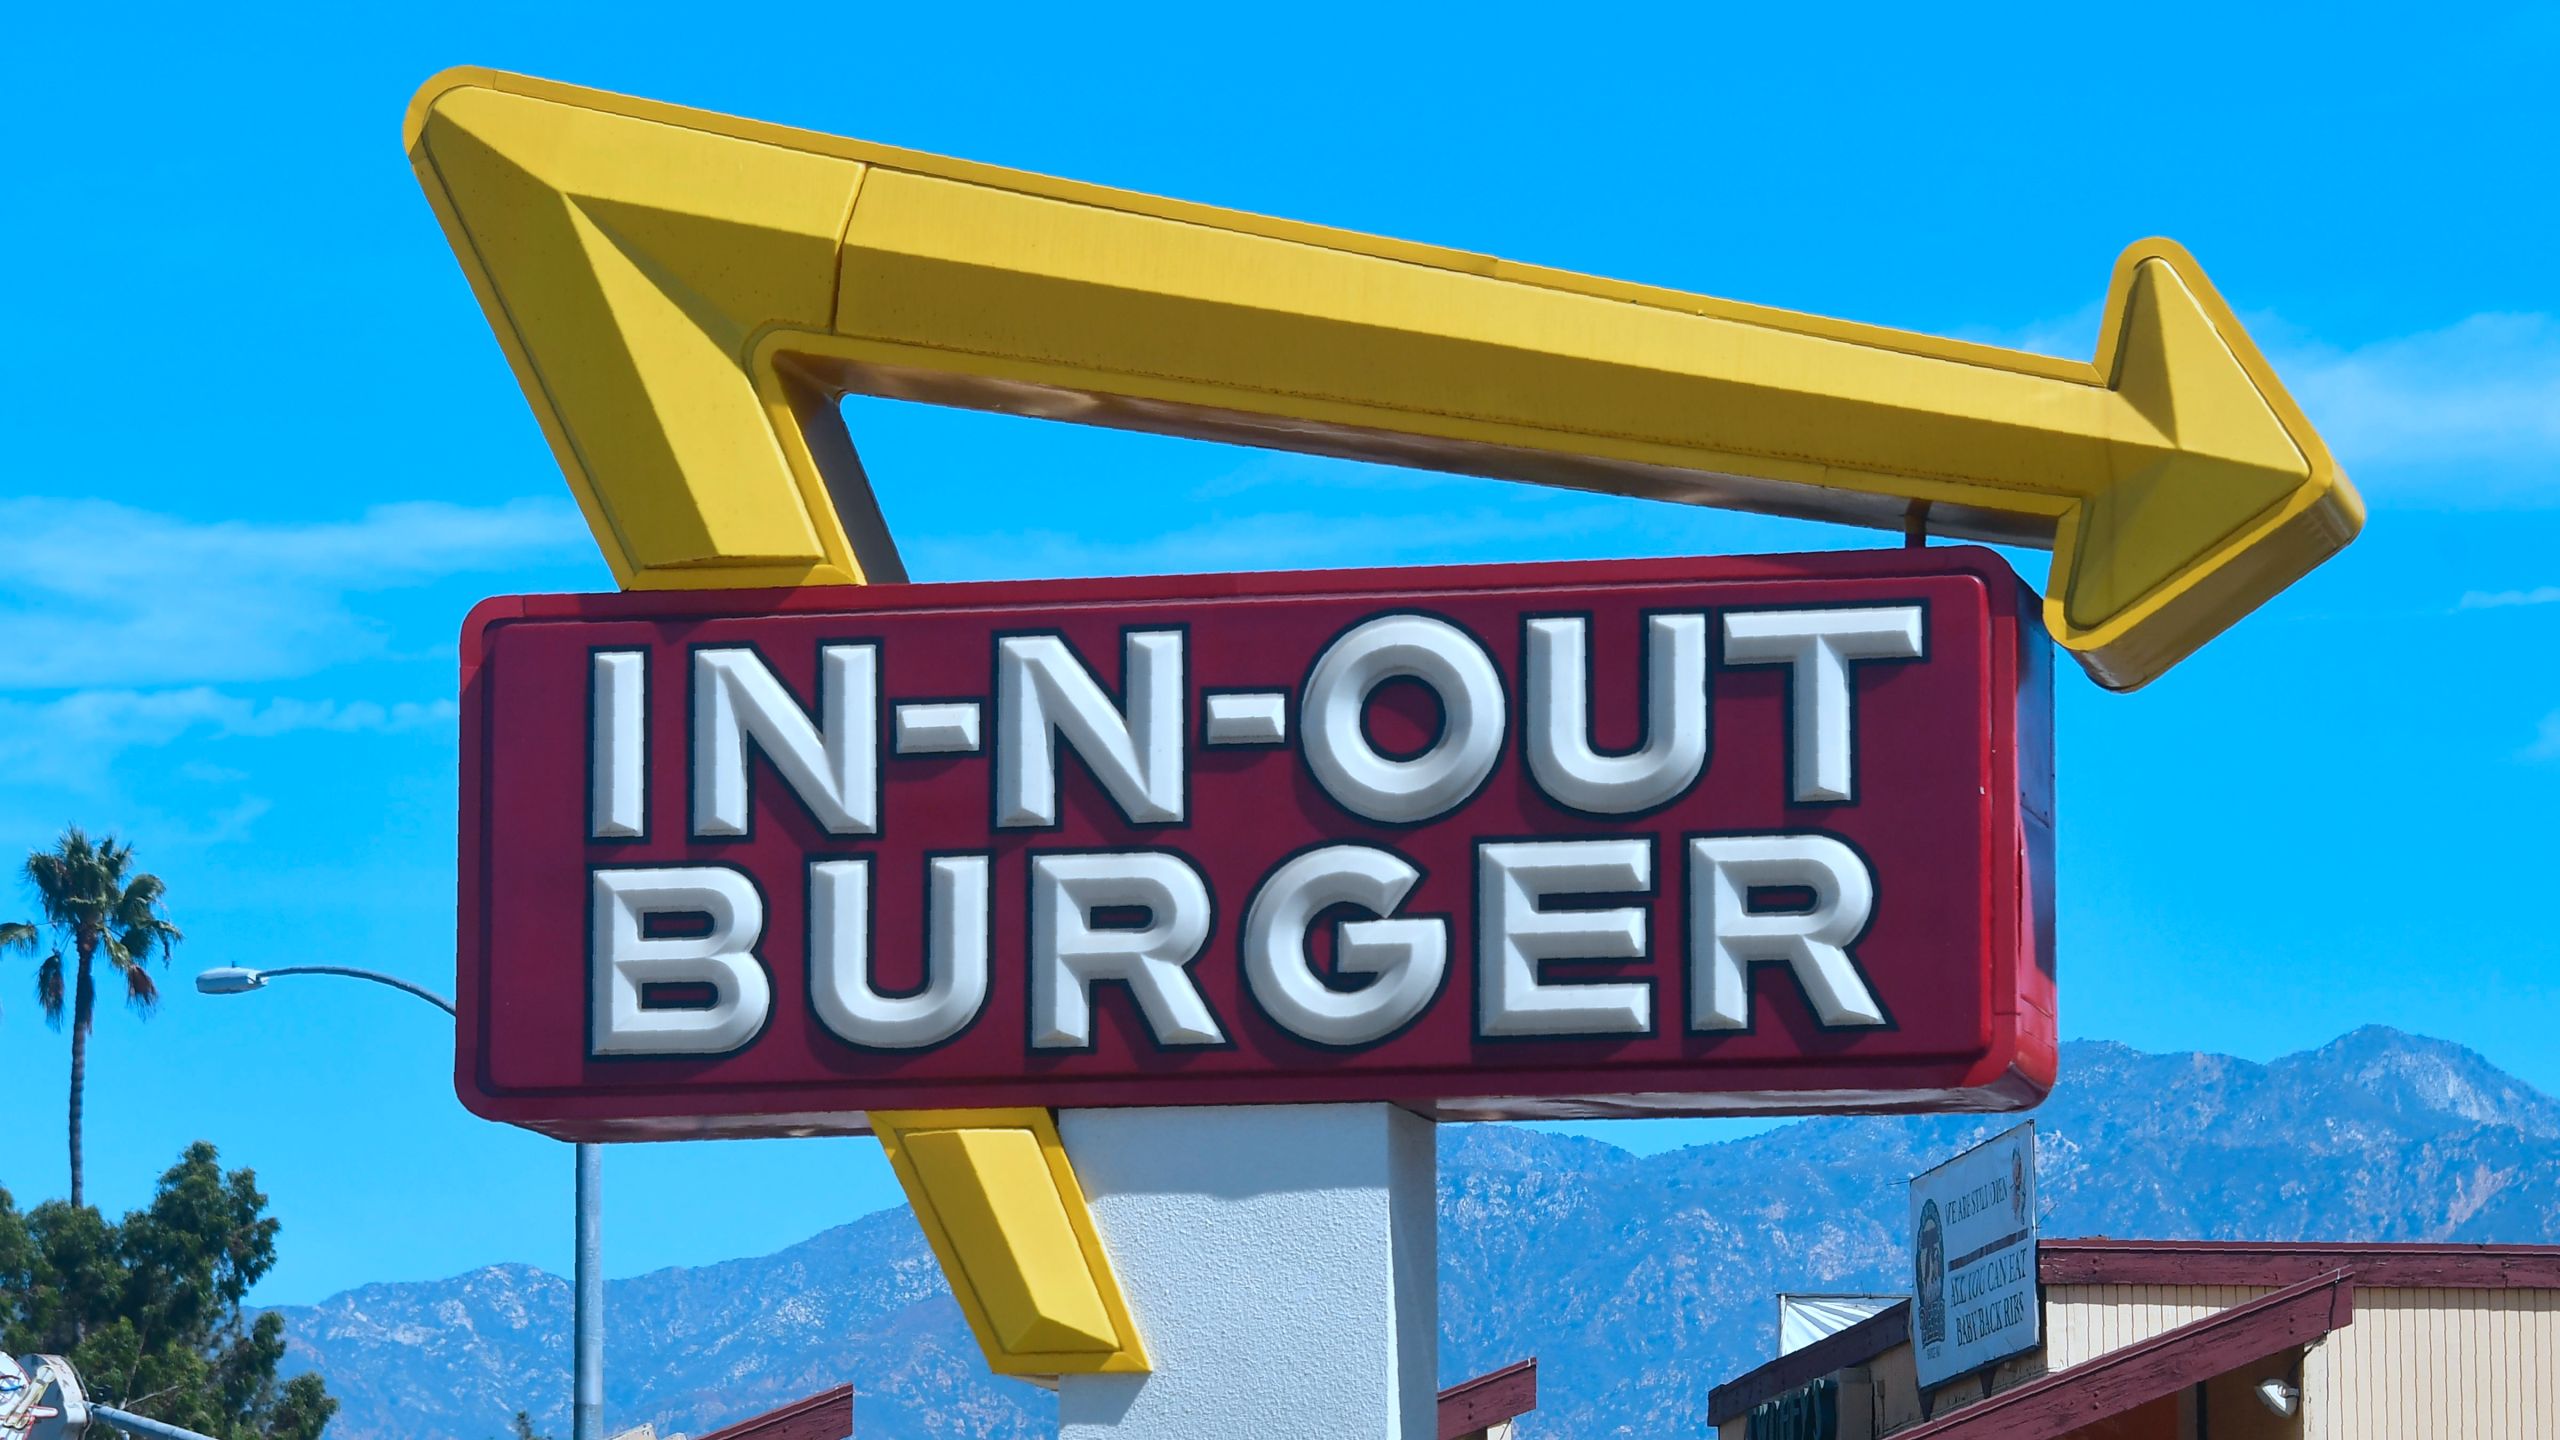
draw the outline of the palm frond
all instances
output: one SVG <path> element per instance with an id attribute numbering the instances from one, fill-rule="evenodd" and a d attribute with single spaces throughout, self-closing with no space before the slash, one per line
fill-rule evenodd
<path id="1" fill-rule="evenodd" d="M 135 1013 L 146 1016 L 152 1013 L 159 999 L 159 989 L 148 970 L 139 964 L 130 964 L 121 968 L 126 987 L 126 998 L 128 1005 Z"/>
<path id="2" fill-rule="evenodd" d="M 156 875 L 144 873 L 124 882 L 118 904 L 120 909 L 129 906 L 147 912 L 157 907 L 165 896 L 166 884 Z"/>
<path id="3" fill-rule="evenodd" d="M 118 923 L 124 927 L 116 939 L 117 946 L 137 962 L 146 960 L 156 948 L 165 964 L 174 946 L 183 936 L 176 926 L 154 915 L 146 913 L 138 917 L 118 916 Z"/>
<path id="4" fill-rule="evenodd" d="M 58 946 L 38 970 L 38 997 L 48 1020 L 58 1028 L 67 1008 L 79 1030 L 88 1029 L 96 992 L 88 961 L 100 949 L 123 980 L 127 1002 L 145 1014 L 157 1004 L 161 990 L 147 968 L 155 952 L 165 965 L 183 932 L 161 912 L 168 888 L 158 876 L 133 871 L 131 846 L 110 834 L 94 838 L 77 826 L 70 826 L 52 848 L 29 855 L 24 874 L 41 901 L 41 920 L 0 925 L 0 950 L 34 950 L 43 930 L 52 929 Z M 75 949 L 82 958 L 76 979 L 68 973 L 63 954 Z"/>
<path id="5" fill-rule="evenodd" d="M 150 950 L 159 937 L 150 927 L 144 927 L 121 935 L 107 937 L 101 947 L 108 961 L 124 980 L 128 1004 L 138 1013 L 148 1015 L 157 1003 L 159 989 L 148 968 Z"/>
<path id="6" fill-rule="evenodd" d="M 26 863 L 26 878 L 37 892 L 47 921 L 56 924 L 96 923 L 112 903 L 121 886 L 121 872 L 129 860 L 129 847 L 121 847 L 110 837 L 101 846 L 76 825 L 68 828 L 52 850 L 32 853 Z"/>
<path id="7" fill-rule="evenodd" d="M 63 853 L 39 851 L 30 855 L 25 866 L 26 880 L 36 892 L 47 920 L 56 923 L 68 921 L 75 888 L 73 869 Z"/>
<path id="8" fill-rule="evenodd" d="M 58 1029 L 61 1023 L 65 1000 L 63 955 L 58 949 L 41 962 L 37 979 L 37 997 L 42 1011 L 50 1025 Z"/>
<path id="9" fill-rule="evenodd" d="M 111 915 L 103 918 L 104 925 L 121 932 L 126 945 L 139 957 L 156 946 L 165 955 L 183 935 L 176 926 L 158 912 L 158 903 L 162 890 L 155 877 L 143 876 L 118 900 Z M 141 885 L 142 879 L 154 882 L 147 892 Z"/>

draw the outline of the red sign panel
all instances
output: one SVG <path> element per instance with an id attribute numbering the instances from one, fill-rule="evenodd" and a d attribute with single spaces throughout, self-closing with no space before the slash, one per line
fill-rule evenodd
<path id="1" fill-rule="evenodd" d="M 870 1108 L 1390 1101 L 1461 1119 L 2028 1105 L 2054 1075 L 2049 650 L 2028 591 L 1989 551 L 1930 549 L 1837 555 L 760 592 L 508 598 L 482 604 L 464 632 L 458 1090 L 475 1112 L 573 1138 L 856 1129 Z"/>

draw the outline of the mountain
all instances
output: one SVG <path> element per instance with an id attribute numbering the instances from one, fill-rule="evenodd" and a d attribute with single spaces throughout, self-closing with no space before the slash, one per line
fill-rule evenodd
<path id="1" fill-rule="evenodd" d="M 1452 1126 L 1441 1133 L 1441 1371 L 1452 1380 L 1539 1355 L 1542 1404 L 1523 1435 L 1582 1439 L 1703 1433 L 1708 1389 L 1773 1353 L 1775 1292 L 1901 1289 L 1907 1177 L 2018 1121 L 2014 1116 L 1809 1119 L 1741 1140 L 1640 1158 L 1602 1142 L 1510 1126 Z M 2066 1044 L 2058 1089 L 2035 1114 L 2046 1233 L 2152 1237 L 2560 1242 L 2560 1105 L 2457 1046 L 2375 1026 L 2266 1066 L 2209 1054 L 2149 1054 L 2104 1041 Z M 865 1440 L 1006 1440 L 1054 1434 L 1054 1405 L 1042 1390 L 989 1377 L 911 1217 L 899 1209 L 872 1215 L 766 1257 L 640 1276 L 608 1287 L 610 1421 L 695 1433 L 848 1379 L 858 1387 L 857 1432 Z M 527 1266 L 495 1266 L 442 1282 L 367 1286 L 285 1314 L 295 1367 L 319 1368 L 344 1403 L 331 1440 L 493 1440 L 519 1405 L 536 1404 L 537 1427 L 566 1434 L 568 1284 Z"/>
<path id="2" fill-rule="evenodd" d="M 1054 1434 L 1054 1403 L 1039 1389 L 991 1378 L 912 1215 L 903 1209 L 878 1212 L 766 1257 L 656 1272 L 607 1285 L 608 1417 L 615 1428 L 651 1419 L 662 1433 L 699 1433 L 859 1376 L 858 1434 L 910 1437 L 1025 1437 Z M 531 1406 L 538 1432 L 566 1435 L 571 1295 L 569 1281 L 526 1265 L 488 1267 L 442 1283 L 366 1285 L 309 1307 L 284 1308 L 292 1350 L 286 1369 L 318 1368 L 343 1401 L 329 1440 L 498 1440 L 517 1408 Z"/>

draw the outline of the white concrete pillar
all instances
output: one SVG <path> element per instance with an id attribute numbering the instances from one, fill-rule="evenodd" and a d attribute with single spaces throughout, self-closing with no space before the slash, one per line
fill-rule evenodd
<path id="1" fill-rule="evenodd" d="M 1436 1434 L 1436 1157 L 1431 1123 L 1393 1106 L 1347 1104 L 1065 1111 L 1060 1132 L 1150 1358 L 1152 1374 L 1062 1376 L 1059 1393 L 1061 1440 L 1272 1440 L 1303 1435 L 1342 1440 L 1431 1440 Z"/>

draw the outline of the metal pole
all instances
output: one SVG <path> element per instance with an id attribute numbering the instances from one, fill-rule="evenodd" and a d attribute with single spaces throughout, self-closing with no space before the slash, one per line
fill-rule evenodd
<path id="1" fill-rule="evenodd" d="M 575 1145 L 575 1263 L 573 1282 L 573 1440 L 603 1440 L 603 1280 L 601 1268 L 600 1148 L 589 1144 Z M 458 1018 L 455 1004 L 439 994 L 395 976 L 362 968 L 328 965 L 302 965 L 260 970 L 211 970 L 199 977 L 199 988 L 212 993 L 233 993 L 239 986 L 213 987 L 210 982 L 225 976 L 250 979 L 252 989 L 274 976 L 319 974 L 358 979 L 391 986 L 417 997 Z M 191 1433 L 165 1429 L 158 1432 L 183 1437 Z"/>
<path id="2" fill-rule="evenodd" d="M 601 1264 L 601 1148 L 595 1144 L 576 1144 L 574 1313 L 573 1324 L 574 1383 L 573 1440 L 604 1440 L 603 1420 L 604 1286 Z"/>
<path id="3" fill-rule="evenodd" d="M 351 967 L 324 965 L 305 965 L 274 968 L 255 972 L 263 977 L 312 974 L 329 975 L 365 980 L 395 988 L 427 1001 L 451 1016 L 457 1015 L 453 1002 L 435 992 L 398 977 L 375 971 Z"/>
<path id="4" fill-rule="evenodd" d="M 88 1415 L 133 1433 L 159 1440 L 214 1440 L 214 1437 L 106 1406 L 94 1405 L 88 1408 Z"/>

